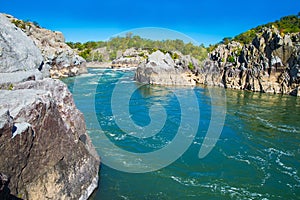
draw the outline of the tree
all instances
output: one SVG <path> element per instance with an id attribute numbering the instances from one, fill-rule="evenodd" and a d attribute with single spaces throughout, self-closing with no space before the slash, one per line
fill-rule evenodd
<path id="1" fill-rule="evenodd" d="M 133 33 L 131 32 L 127 32 L 126 34 L 126 38 L 127 38 L 131 39 L 133 35 Z"/>
<path id="2" fill-rule="evenodd" d="M 230 37 L 226 37 L 222 39 L 221 43 L 227 45 L 229 43 L 231 43 L 229 42 L 233 39 Z"/>

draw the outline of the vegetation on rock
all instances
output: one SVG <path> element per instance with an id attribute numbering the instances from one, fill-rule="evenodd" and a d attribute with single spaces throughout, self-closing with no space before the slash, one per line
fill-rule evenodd
<path id="1" fill-rule="evenodd" d="M 251 43 L 254 38 L 255 38 L 256 34 L 262 30 L 264 28 L 277 28 L 282 34 L 291 33 L 300 32 L 300 13 L 297 15 L 292 15 L 283 17 L 279 20 L 274 21 L 276 22 L 272 22 L 262 25 L 258 26 L 238 35 L 233 38 L 233 40 L 245 44 Z"/>
<path id="2" fill-rule="evenodd" d="M 165 40 L 161 41 L 142 38 L 139 36 L 133 36 L 129 33 L 124 37 L 118 37 L 112 38 L 108 41 L 100 41 L 96 42 L 92 41 L 84 43 L 75 42 L 77 43 L 69 42 L 67 43 L 70 47 L 79 51 L 79 55 L 86 59 L 88 61 L 93 61 L 98 59 L 92 54 L 93 50 L 100 48 L 106 47 L 110 53 L 109 60 L 114 60 L 117 56 L 117 51 L 123 51 L 123 52 L 127 49 L 134 47 L 135 48 L 139 48 L 149 50 L 149 53 L 159 50 L 165 53 L 172 51 L 179 51 L 186 55 L 189 54 L 198 59 L 201 60 L 205 59 L 207 56 L 207 51 L 203 44 L 197 46 L 191 43 L 184 43 L 184 41 L 178 39 L 174 40 Z M 174 59 L 178 58 L 174 53 Z"/>
<path id="3" fill-rule="evenodd" d="M 236 41 L 241 43 L 242 44 L 247 44 L 251 43 L 256 36 L 257 34 L 261 33 L 263 28 L 275 28 L 279 30 L 282 36 L 288 33 L 293 33 L 300 32 L 300 13 L 299 11 L 298 15 L 291 15 L 280 18 L 280 20 L 276 20 L 275 22 L 271 22 L 263 25 L 258 26 L 242 33 L 234 37 L 235 38 L 227 37 L 223 38 L 219 43 L 210 45 L 208 46 L 206 51 L 211 52 L 216 49 L 218 45 L 223 44 L 227 45 L 228 44 L 232 41 Z"/>

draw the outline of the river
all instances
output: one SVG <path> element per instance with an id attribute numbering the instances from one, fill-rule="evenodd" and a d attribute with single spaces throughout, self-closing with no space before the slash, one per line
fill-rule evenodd
<path id="1" fill-rule="evenodd" d="M 176 88 L 157 86 L 141 86 L 133 81 L 134 71 L 129 71 L 94 69 L 89 69 L 89 73 L 81 76 L 64 79 L 73 94 L 76 105 L 84 114 L 87 126 L 87 130 L 98 153 L 109 152 L 109 155 L 105 155 L 101 167 L 99 188 L 91 198 L 96 200 L 117 199 L 266 199 L 300 199 L 300 98 L 291 96 L 256 93 L 246 91 L 230 90 L 225 90 L 226 100 L 226 116 L 220 137 L 216 138 L 215 145 L 208 155 L 200 159 L 198 154 L 206 136 L 212 116 L 212 103 L 210 95 L 211 90 L 224 92 L 221 88 L 193 87 L 182 87 Z M 116 164 L 110 164 L 109 159 L 124 163 L 132 161 L 129 158 L 103 145 L 103 135 L 120 149 L 141 154 L 156 151 L 167 146 L 172 142 L 183 122 L 183 119 L 187 120 L 184 132 L 191 132 L 196 131 L 187 149 L 169 165 L 143 173 L 132 173 L 127 170 L 120 170 Z M 117 93 L 112 101 L 112 95 L 118 85 L 127 88 L 138 88 L 131 95 L 127 109 L 130 114 L 131 120 L 141 128 L 156 122 L 148 109 L 153 105 L 160 105 L 165 109 L 166 119 L 162 128 L 157 134 L 147 138 L 135 137 L 125 130 L 119 127 L 117 121 L 117 115 L 112 108 L 112 102 L 117 106 L 123 106 L 126 89 Z M 189 107 L 190 116 L 184 117 L 180 107 L 183 103 L 192 104 L 195 97 L 199 105 Z M 198 125 L 196 127 L 188 127 L 189 123 Z M 199 114 L 199 120 L 194 115 Z M 183 102 L 179 103 L 181 97 Z"/>

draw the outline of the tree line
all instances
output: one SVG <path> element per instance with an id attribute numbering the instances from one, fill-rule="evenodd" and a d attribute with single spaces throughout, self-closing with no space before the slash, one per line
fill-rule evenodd
<path id="1" fill-rule="evenodd" d="M 103 54 L 95 53 L 93 50 L 104 47 L 106 47 L 109 54 L 109 59 L 112 60 L 116 58 L 118 50 L 124 51 L 129 48 L 154 49 L 159 49 L 163 51 L 179 51 L 185 55 L 190 55 L 196 58 L 201 61 L 207 57 L 207 53 L 212 51 L 220 44 L 227 44 L 232 41 L 236 41 L 245 44 L 251 43 L 258 33 L 264 28 L 270 28 L 274 27 L 278 29 L 282 35 L 290 33 L 300 32 L 300 11 L 297 15 L 291 15 L 280 18 L 279 20 L 255 27 L 234 37 L 226 37 L 218 43 L 206 47 L 202 44 L 198 46 L 191 43 L 186 43 L 182 40 L 177 39 L 175 40 L 163 40 L 161 41 L 142 38 L 129 32 L 123 37 L 116 37 L 112 38 L 108 41 L 91 41 L 83 43 L 77 42 L 66 42 L 70 47 L 78 50 L 80 56 L 84 58 L 88 61 L 94 60 L 96 54 L 96 56 L 98 61 L 103 61 Z"/>
<path id="2" fill-rule="evenodd" d="M 112 38 L 108 41 L 90 41 L 85 43 L 75 42 L 77 43 L 71 42 L 66 42 L 70 47 L 79 51 L 79 55 L 86 59 L 86 60 L 90 61 L 92 57 L 93 50 L 104 47 L 106 47 L 109 52 L 110 61 L 116 58 L 117 52 L 118 50 L 124 51 L 127 49 L 132 48 L 151 49 L 159 49 L 165 51 L 179 51 L 185 55 L 191 55 L 200 60 L 202 60 L 207 57 L 207 51 L 204 45 L 202 44 L 198 46 L 191 43 L 186 43 L 182 40 L 178 39 L 174 40 L 168 40 L 170 39 L 160 41 L 158 40 L 154 40 L 142 38 L 137 35 L 132 35 L 132 33 L 127 33 L 125 37 L 116 37 Z"/>

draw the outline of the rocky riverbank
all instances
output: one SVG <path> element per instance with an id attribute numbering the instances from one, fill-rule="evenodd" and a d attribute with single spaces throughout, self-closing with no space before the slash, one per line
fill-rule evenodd
<path id="1" fill-rule="evenodd" d="M 83 115 L 76 107 L 71 94 L 63 82 L 49 78 L 54 68 L 62 65 L 51 65 L 45 56 L 47 51 L 43 51 L 32 38 L 27 36 L 24 31 L 17 27 L 4 15 L 0 13 L 0 140 L 0 147 L 1 151 L 0 158 L 0 196 L 3 200 L 10 199 L 14 196 L 23 199 L 87 199 L 98 185 L 98 175 L 100 160 L 86 131 Z M 68 63 L 70 59 L 62 60 L 65 56 L 57 56 L 51 60 L 60 63 Z M 59 55 L 70 55 L 62 49 Z"/>
<path id="2" fill-rule="evenodd" d="M 15 18 L 9 15 L 5 15 L 10 21 L 23 31 L 26 35 L 32 39 L 34 43 L 40 50 L 44 60 L 43 67 L 49 69 L 50 75 L 53 78 L 59 78 L 64 77 L 75 76 L 87 72 L 86 65 L 86 61 L 82 57 L 78 56 L 76 52 L 72 49 L 65 43 L 65 39 L 62 33 L 58 31 L 53 31 L 42 28 L 36 23 L 29 22 L 25 22 L 21 20 Z"/>
<path id="3" fill-rule="evenodd" d="M 275 28 L 271 29 L 265 27 L 254 39 L 251 44 L 245 44 L 243 45 L 234 41 L 226 45 L 220 45 L 208 56 L 211 58 L 203 63 L 203 68 L 199 71 L 200 79 L 199 83 L 210 85 L 217 85 L 229 88 L 254 91 L 259 92 L 271 93 L 288 94 L 300 96 L 300 33 L 290 34 L 282 34 Z"/>
<path id="4" fill-rule="evenodd" d="M 300 96 L 300 33 L 288 34 L 282 34 L 275 28 L 263 28 L 254 39 L 251 44 L 243 44 L 233 41 L 226 45 L 224 44 L 218 45 L 217 48 L 210 53 L 207 59 L 200 63 L 191 56 L 184 56 L 177 52 L 177 56 L 173 56 L 156 52 L 149 56 L 145 63 L 141 62 L 138 67 L 136 72 L 135 79 L 140 82 L 152 84 L 173 85 L 194 85 L 199 84 L 220 86 L 228 88 L 255 91 L 256 92 L 287 94 Z"/>

